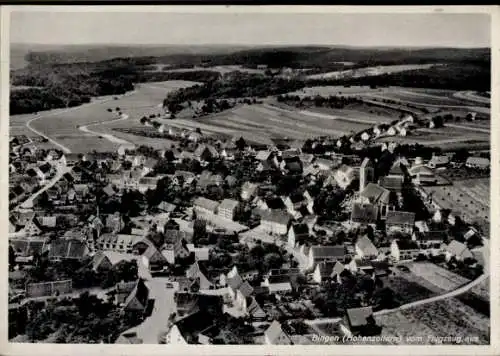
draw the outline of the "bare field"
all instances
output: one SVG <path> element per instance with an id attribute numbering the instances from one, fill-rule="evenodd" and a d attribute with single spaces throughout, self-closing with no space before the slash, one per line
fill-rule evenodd
<path id="1" fill-rule="evenodd" d="M 481 345 L 488 344 L 490 340 L 490 319 L 476 312 L 475 310 L 455 299 L 451 298 L 415 307 L 410 309 L 386 314 L 375 317 L 377 324 L 382 327 L 382 336 L 393 337 L 400 337 L 403 344 L 451 344 L 458 343 L 458 337 L 462 338 L 460 343 L 464 344 Z M 455 340 L 441 340 L 438 338 L 451 338 Z"/>

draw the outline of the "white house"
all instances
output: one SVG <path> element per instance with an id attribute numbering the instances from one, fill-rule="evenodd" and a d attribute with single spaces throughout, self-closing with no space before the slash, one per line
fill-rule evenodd
<path id="1" fill-rule="evenodd" d="M 274 320 L 264 334 L 265 343 L 269 345 L 292 345 L 293 343 L 289 336 L 284 332 L 282 328 L 280 323 L 276 320 Z"/>
<path id="2" fill-rule="evenodd" d="M 355 244 L 355 249 L 356 257 L 360 259 L 369 259 L 376 258 L 378 255 L 378 251 L 377 249 L 370 239 L 365 235 L 364 235 L 357 240 Z"/>
<path id="3" fill-rule="evenodd" d="M 415 241 L 411 240 L 393 240 L 391 244 L 391 255 L 394 261 L 398 262 L 404 260 L 411 260 L 418 256 L 421 251 L 418 245 Z"/>
<path id="4" fill-rule="evenodd" d="M 341 262 L 338 261 L 334 262 L 322 262 L 317 264 L 314 270 L 313 275 L 313 280 L 319 284 L 326 280 L 333 280 L 337 282 L 337 283 L 341 283 L 340 275 L 345 269 L 344 265 Z"/>

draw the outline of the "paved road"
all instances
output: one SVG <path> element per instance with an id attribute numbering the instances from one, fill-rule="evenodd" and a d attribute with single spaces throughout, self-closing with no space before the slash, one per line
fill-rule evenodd
<path id="1" fill-rule="evenodd" d="M 26 123 L 26 127 L 33 132 L 38 135 L 43 137 L 59 148 L 65 153 L 71 153 L 71 150 L 67 147 L 58 142 L 44 133 L 37 130 L 32 127 L 31 123 L 38 120 L 55 116 L 66 113 L 71 111 L 78 110 L 84 107 L 91 106 L 96 104 L 103 103 L 114 100 L 114 97 L 104 98 L 105 99 L 96 98 L 89 103 L 84 104 L 79 106 L 58 110 L 58 109 L 47 111 L 37 115 L 28 121 Z M 120 97 L 132 95 L 136 93 L 136 90 L 124 94 Z"/>
<path id="2" fill-rule="evenodd" d="M 17 205 L 11 210 L 15 210 L 20 207 L 24 207 L 28 208 L 32 206 L 33 204 L 34 199 L 35 199 L 41 194 L 53 186 L 61 179 L 64 174 L 70 172 L 71 168 L 66 166 L 60 167 L 62 166 L 58 166 L 57 170 L 56 175 L 39 190 L 37 191 L 25 200 Z"/>
<path id="3" fill-rule="evenodd" d="M 484 274 L 467 284 L 454 290 L 445 293 L 440 295 L 417 301 L 405 304 L 393 309 L 386 309 L 378 311 L 373 314 L 376 316 L 383 315 L 424 305 L 432 303 L 450 298 L 455 297 L 464 293 L 468 291 L 488 278 L 489 276 L 488 274 Z M 325 335 L 319 328 L 315 327 L 319 324 L 325 324 L 339 322 L 342 318 L 319 318 L 312 320 L 306 320 L 305 323 L 314 328 L 321 335 Z"/>
<path id="4" fill-rule="evenodd" d="M 109 124 L 114 123 L 119 121 L 123 121 L 129 119 L 129 115 L 125 114 L 124 114 L 119 118 L 114 120 L 108 121 L 104 121 L 78 127 L 78 129 L 86 133 L 92 134 L 92 135 L 96 136 L 100 136 L 104 138 L 113 143 L 123 144 L 128 145 L 135 147 L 135 145 L 134 144 L 130 142 L 112 135 L 99 132 L 91 130 L 87 127 Z"/>
<path id="5" fill-rule="evenodd" d="M 175 289 L 167 289 L 166 284 L 170 280 L 165 277 L 153 277 L 152 279 L 145 282 L 149 289 L 150 293 L 149 298 L 154 300 L 154 307 L 151 316 L 147 317 L 141 324 L 127 331 L 128 332 L 136 332 L 138 337 L 142 339 L 144 344 L 158 344 L 158 335 L 166 330 L 168 319 L 171 313 L 175 312 L 176 308 L 174 301 L 174 295 Z"/>
<path id="6" fill-rule="evenodd" d="M 384 310 L 379 311 L 374 313 L 376 315 L 382 315 L 390 313 L 396 311 L 408 309 L 414 307 L 436 302 L 442 300 L 454 297 L 462 294 L 468 291 L 474 287 L 488 278 L 489 276 L 488 274 L 484 274 L 467 284 L 463 286 L 449 292 L 440 295 L 410 303 L 406 304 L 394 309 Z"/>

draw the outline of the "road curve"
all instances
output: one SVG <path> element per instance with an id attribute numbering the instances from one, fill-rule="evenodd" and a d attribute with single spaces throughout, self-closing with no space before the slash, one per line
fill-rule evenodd
<path id="1" fill-rule="evenodd" d="M 104 99 L 94 98 L 98 100 L 95 100 L 88 103 L 58 111 L 51 110 L 37 115 L 28 121 L 26 122 L 26 126 L 29 130 L 38 135 L 43 137 L 59 148 L 65 153 L 71 153 L 71 150 L 67 147 L 58 142 L 54 139 L 43 133 L 35 129 L 31 125 L 31 123 L 40 119 L 47 118 L 53 116 L 55 116 L 72 111 L 80 109 L 83 107 L 94 105 L 99 103 L 103 103 L 114 100 L 114 96 L 109 98 Z M 137 92 L 137 90 L 134 90 L 121 95 L 121 97 L 128 96 L 133 94 Z"/>
<path id="2" fill-rule="evenodd" d="M 108 124 L 126 120 L 130 117 L 126 114 L 124 114 L 119 118 L 114 120 L 95 123 L 78 127 L 79 130 L 92 135 L 96 136 L 100 136 L 104 138 L 113 143 L 123 144 L 132 146 L 136 146 L 134 144 L 130 142 L 112 135 L 110 134 L 101 133 L 96 131 L 91 130 L 87 127 L 92 126 L 94 126 Z"/>
<path id="3" fill-rule="evenodd" d="M 26 122 L 26 127 L 33 132 L 38 135 L 41 136 L 46 139 L 53 144 L 58 147 L 65 153 L 71 153 L 71 150 L 67 147 L 59 143 L 45 134 L 33 128 L 31 125 L 32 122 L 42 118 L 46 117 L 46 115 L 38 115 L 37 117 L 33 118 Z M 70 110 L 66 110 L 62 112 L 66 112 Z"/>
<path id="4" fill-rule="evenodd" d="M 408 309 L 414 307 L 423 305 L 439 301 L 450 298 L 455 297 L 464 293 L 468 291 L 474 287 L 488 278 L 490 276 L 487 274 L 482 274 L 482 275 L 465 285 L 456 289 L 440 295 L 417 301 L 405 304 L 397 308 L 391 309 L 382 310 L 374 313 L 374 315 L 382 315 L 390 313 L 396 311 Z"/>
<path id="5" fill-rule="evenodd" d="M 386 309 L 378 311 L 373 314 L 376 316 L 383 315 L 402 310 L 411 309 L 409 308 L 420 306 L 454 297 L 462 294 L 468 291 L 480 283 L 489 278 L 489 274 L 482 274 L 481 276 L 463 286 L 453 290 L 440 295 L 435 296 L 425 299 L 413 302 L 408 303 L 392 309 Z M 305 323 L 312 327 L 321 334 L 325 335 L 321 330 L 314 326 L 321 324 L 333 323 L 341 321 L 341 318 L 319 318 L 312 320 L 305 320 Z"/>

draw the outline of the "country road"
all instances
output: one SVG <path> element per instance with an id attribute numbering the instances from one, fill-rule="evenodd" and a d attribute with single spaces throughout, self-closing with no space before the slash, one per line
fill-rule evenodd
<path id="1" fill-rule="evenodd" d="M 464 293 L 468 291 L 488 278 L 489 278 L 489 274 L 484 274 L 479 277 L 465 285 L 454 290 L 445 293 L 440 295 L 435 296 L 425 299 L 405 304 L 393 309 L 386 309 L 375 312 L 374 313 L 375 316 L 383 315 L 402 310 L 411 309 L 409 308 L 420 306 L 450 298 L 455 297 Z M 305 323 L 314 328 L 320 335 L 325 335 L 322 331 L 315 326 L 319 324 L 323 324 L 334 323 L 341 321 L 341 318 L 319 318 L 312 320 L 305 320 Z"/>
<path id="2" fill-rule="evenodd" d="M 130 145 L 131 147 L 135 147 L 135 145 L 134 144 L 130 142 L 112 135 L 99 132 L 91 130 L 87 127 L 91 126 L 95 126 L 109 124 L 114 123 L 119 121 L 123 121 L 129 119 L 129 115 L 125 114 L 123 114 L 120 118 L 113 120 L 109 121 L 105 121 L 89 124 L 90 125 L 79 126 L 78 129 L 86 133 L 96 136 L 100 136 L 104 138 L 113 143 L 123 144 L 126 145 Z"/>
<path id="3" fill-rule="evenodd" d="M 65 153 L 71 153 L 71 150 L 46 134 L 34 129 L 31 125 L 34 121 L 60 115 L 68 112 L 77 110 L 81 108 L 114 100 L 114 97 L 104 98 L 105 99 L 94 98 L 94 100 L 88 103 L 73 107 L 60 110 L 57 109 L 48 111 L 37 115 L 28 121 L 26 123 L 26 127 L 31 131 L 39 136 L 43 137 L 53 144 L 61 149 Z M 134 90 L 127 93 L 121 95 L 122 97 L 131 95 L 137 92 L 137 90 Z"/>

